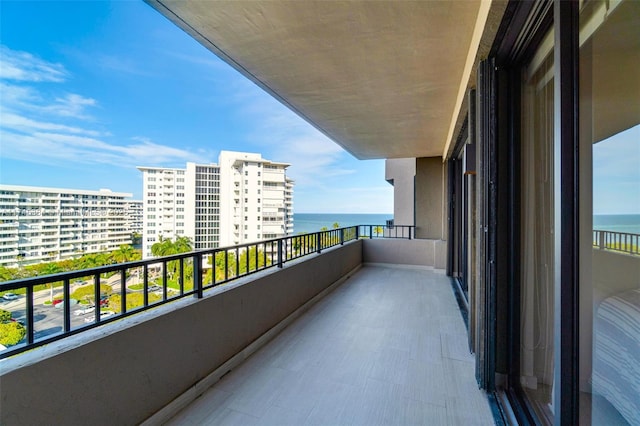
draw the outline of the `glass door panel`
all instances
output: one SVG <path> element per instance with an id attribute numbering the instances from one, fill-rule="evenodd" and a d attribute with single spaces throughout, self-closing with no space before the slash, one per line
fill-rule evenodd
<path id="1" fill-rule="evenodd" d="M 549 32 L 528 64 L 523 70 L 522 78 L 521 157 L 521 192 L 520 196 L 521 210 L 521 247 L 520 350 L 520 385 L 531 408 L 540 419 L 551 423 L 553 418 L 554 328 L 554 210 L 553 141 L 554 87 L 553 32 Z"/>
<path id="2" fill-rule="evenodd" d="M 580 90 L 579 97 L 580 119 L 580 356 L 580 423 L 586 425 L 640 424 L 640 1 L 591 1 L 582 3 L 580 13 Z"/>

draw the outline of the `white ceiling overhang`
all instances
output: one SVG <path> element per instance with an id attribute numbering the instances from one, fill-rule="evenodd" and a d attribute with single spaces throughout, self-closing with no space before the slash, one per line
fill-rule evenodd
<path id="1" fill-rule="evenodd" d="M 422 157 L 440 156 L 447 151 L 464 97 L 489 8 L 490 2 L 463 1 L 215 1 L 147 0 L 151 5 L 228 63 L 267 91 L 359 159 Z"/>

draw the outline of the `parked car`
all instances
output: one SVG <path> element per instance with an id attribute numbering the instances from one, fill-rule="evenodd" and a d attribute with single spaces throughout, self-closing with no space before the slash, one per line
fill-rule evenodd
<path id="1" fill-rule="evenodd" d="M 1 297 L 5 300 L 9 301 L 18 299 L 18 297 L 16 294 L 12 293 L 6 293 Z"/>
<path id="2" fill-rule="evenodd" d="M 103 320 L 111 316 L 115 315 L 115 312 L 111 311 L 104 311 L 100 313 L 100 319 Z M 90 323 L 95 321 L 95 318 L 92 316 L 85 318 L 84 321 L 86 323 Z"/>
<path id="3" fill-rule="evenodd" d="M 52 303 L 52 306 L 55 306 L 63 302 L 63 299 L 54 299 Z"/>
<path id="4" fill-rule="evenodd" d="M 153 285 L 149 287 L 149 291 L 158 291 L 162 289 L 163 288 L 158 285 Z"/>
<path id="5" fill-rule="evenodd" d="M 74 311 L 74 315 L 78 316 L 87 314 L 95 311 L 95 306 L 90 306 Z"/>

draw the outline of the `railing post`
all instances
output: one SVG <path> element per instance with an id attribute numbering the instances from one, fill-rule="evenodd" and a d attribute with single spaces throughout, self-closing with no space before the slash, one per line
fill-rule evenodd
<path id="1" fill-rule="evenodd" d="M 203 297 L 202 278 L 202 262 L 201 255 L 195 254 L 193 258 L 193 271 L 194 277 L 193 275 L 194 291 L 194 297 L 200 299 Z"/>
<path id="2" fill-rule="evenodd" d="M 605 249 L 606 247 L 606 245 L 604 241 L 605 238 L 604 231 L 599 230 L 601 231 L 598 231 L 599 237 L 599 248 L 601 249 Z"/>
<path id="3" fill-rule="evenodd" d="M 32 285 L 27 286 L 26 298 L 27 296 L 26 305 L 26 314 L 27 336 L 27 343 L 30 345 L 34 343 L 34 299 L 34 289 Z"/>
<path id="4" fill-rule="evenodd" d="M 279 239 L 277 242 L 277 258 L 278 258 L 277 262 L 277 266 L 278 268 L 282 268 L 283 266 L 283 252 L 282 254 L 283 248 L 282 239 Z"/>
<path id="5" fill-rule="evenodd" d="M 408 228 L 409 233 L 408 231 L 409 235 L 409 240 L 413 239 L 412 238 L 412 231 L 413 229 L 410 225 Z"/>
<path id="6" fill-rule="evenodd" d="M 126 311 L 126 269 L 121 269 L 120 272 L 120 283 L 121 287 L 120 291 L 121 303 L 121 314 L 124 314 Z"/>
<path id="7" fill-rule="evenodd" d="M 63 304 L 64 326 L 64 332 L 67 333 L 71 330 L 71 325 L 70 294 L 70 286 L 69 279 L 65 278 L 63 281 L 63 294 L 64 294 L 63 298 L 64 302 Z M 51 285 L 53 288 L 53 281 Z"/>
<path id="8" fill-rule="evenodd" d="M 344 245 L 344 228 L 341 228 L 340 231 L 340 244 L 343 245 Z"/>
<path id="9" fill-rule="evenodd" d="M 143 275 L 143 304 L 146 308 L 147 307 L 149 303 L 148 296 L 148 264 L 145 263 L 143 267 L 142 273 Z"/>
<path id="10" fill-rule="evenodd" d="M 360 226 L 358 224 L 355 228 L 355 238 L 357 241 L 360 237 L 359 234 L 359 230 Z"/>
<path id="11" fill-rule="evenodd" d="M 316 233 L 317 245 L 317 252 L 318 254 L 321 253 L 321 233 L 319 232 Z"/>
<path id="12" fill-rule="evenodd" d="M 373 239 L 373 227 L 371 224 L 369 227 L 369 238 L 372 239 Z"/>

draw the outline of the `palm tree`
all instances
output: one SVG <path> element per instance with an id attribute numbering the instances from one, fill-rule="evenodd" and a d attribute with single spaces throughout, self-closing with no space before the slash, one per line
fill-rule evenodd
<path id="1" fill-rule="evenodd" d="M 333 229 L 338 229 L 340 228 L 340 224 L 338 222 L 334 222 L 332 226 Z"/>
<path id="2" fill-rule="evenodd" d="M 140 253 L 136 250 L 130 245 L 121 245 L 119 249 L 112 251 L 111 255 L 117 263 L 124 263 L 129 261 L 138 260 L 141 258 Z"/>
<path id="3" fill-rule="evenodd" d="M 177 237 L 175 243 L 170 239 L 165 239 L 160 235 L 159 241 L 151 246 L 151 250 L 152 254 L 159 257 L 188 252 L 193 250 L 191 240 L 187 237 Z M 171 277 L 174 275 L 176 267 L 176 261 L 172 261 L 168 263 Z"/>
<path id="4" fill-rule="evenodd" d="M 62 270 L 58 264 L 54 263 L 48 263 L 42 268 L 41 273 L 44 275 L 48 275 L 55 274 L 61 272 L 62 272 Z M 53 288 L 56 283 L 52 282 L 48 283 L 50 287 L 50 301 L 53 302 Z"/>

